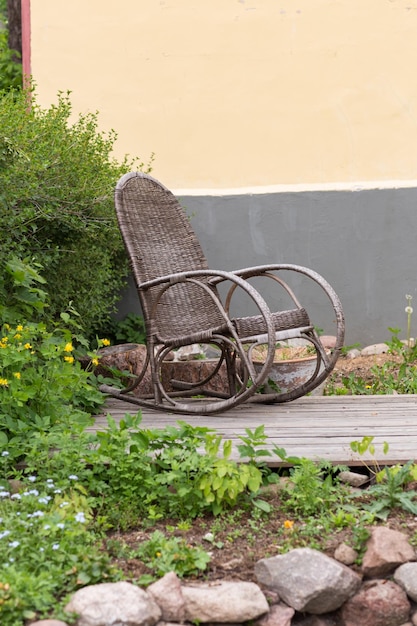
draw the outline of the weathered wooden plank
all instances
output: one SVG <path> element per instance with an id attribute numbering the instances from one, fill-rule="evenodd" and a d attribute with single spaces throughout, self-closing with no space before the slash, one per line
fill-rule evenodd
<path id="1" fill-rule="evenodd" d="M 350 442 L 366 436 L 374 436 L 375 459 L 368 455 L 364 456 L 370 463 L 374 460 L 381 464 L 403 463 L 417 456 L 417 395 L 389 396 L 354 396 L 306 397 L 288 404 L 274 405 L 247 404 L 214 416 L 172 414 L 150 409 L 141 409 L 141 428 L 163 428 L 167 425 L 176 425 L 179 420 L 195 426 L 204 426 L 216 431 L 225 439 L 230 439 L 233 444 L 232 458 L 239 458 L 237 447 L 241 441 L 239 437 L 246 435 L 245 429 L 263 425 L 268 439 L 265 447 L 270 450 L 276 445 L 284 448 L 289 455 L 317 459 L 324 459 L 338 464 L 359 465 L 363 462 L 350 448 Z M 106 428 L 106 413 L 118 421 L 127 413 L 136 414 L 140 408 L 132 404 L 109 398 L 102 415 L 96 417 L 94 426 L 90 430 Z M 272 466 L 284 464 L 277 456 L 265 459 Z M 382 445 L 386 440 L 390 444 L 387 456 L 382 453 Z"/>

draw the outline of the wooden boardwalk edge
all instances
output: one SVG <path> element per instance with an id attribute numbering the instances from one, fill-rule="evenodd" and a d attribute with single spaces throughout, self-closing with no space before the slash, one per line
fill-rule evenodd
<path id="1" fill-rule="evenodd" d="M 135 414 L 140 410 L 142 416 L 141 427 L 147 429 L 164 428 L 169 425 L 176 426 L 179 420 L 195 426 L 205 426 L 217 432 L 223 439 L 232 441 L 233 447 L 232 458 L 239 459 L 237 445 L 242 441 L 238 438 L 245 435 L 245 429 L 263 425 L 268 439 L 266 447 L 271 451 L 275 446 L 286 449 L 287 455 L 318 460 L 322 459 L 332 463 L 353 466 L 362 465 L 364 460 L 381 465 L 390 465 L 417 459 L 417 395 L 405 395 L 353 396 L 310 396 L 285 404 L 264 405 L 247 403 L 221 414 L 208 416 L 198 415 L 183 415 L 139 407 L 133 404 L 112 398 L 107 399 L 103 412 L 95 418 L 94 424 L 89 430 L 101 430 L 106 427 L 108 414 L 118 422 L 127 414 Z M 367 454 L 362 458 L 352 452 L 350 442 L 361 440 L 365 436 L 374 436 L 375 458 Z M 275 455 L 265 459 L 269 466 L 287 465 Z M 388 453 L 383 455 L 383 442 L 389 443 Z"/>

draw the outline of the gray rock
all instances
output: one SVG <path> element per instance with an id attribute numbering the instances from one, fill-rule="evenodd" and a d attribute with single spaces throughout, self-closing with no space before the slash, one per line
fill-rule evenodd
<path id="1" fill-rule="evenodd" d="M 350 546 L 342 542 L 336 549 L 334 553 L 334 558 L 338 561 L 346 565 L 352 565 L 357 560 L 358 556 L 357 551 Z"/>
<path id="2" fill-rule="evenodd" d="M 341 610 L 342 622 L 344 626 L 401 626 L 408 621 L 410 613 L 410 604 L 404 591 L 400 586 L 388 580 L 376 580 L 374 581 L 367 581 L 362 587 L 359 592 L 347 601 Z"/>
<path id="3" fill-rule="evenodd" d="M 299 611 L 315 614 L 322 614 L 336 610 L 360 588 L 361 578 L 354 572 L 344 565 L 318 551 L 308 548 L 300 548 L 291 551 L 287 554 L 259 560 L 255 566 L 255 574 L 259 582 L 271 588 L 278 593 L 285 603 Z"/>
<path id="4" fill-rule="evenodd" d="M 240 623 L 255 619 L 268 612 L 269 608 L 268 602 L 260 589 L 255 583 L 247 582 L 240 582 L 220 581 L 218 582 L 183 586 L 182 591 L 185 602 L 185 620 L 193 622 Z"/>
<path id="5" fill-rule="evenodd" d="M 361 354 L 360 350 L 356 349 L 357 348 L 353 348 L 346 353 L 346 358 L 351 360 L 359 357 Z"/>
<path id="6" fill-rule="evenodd" d="M 294 609 L 284 604 L 280 603 L 272 606 L 267 614 L 263 617 L 255 621 L 255 626 L 291 626 L 292 622 L 292 618 L 295 613 Z"/>
<path id="7" fill-rule="evenodd" d="M 393 572 L 396 568 L 404 563 L 415 559 L 415 550 L 409 543 L 406 535 L 400 532 L 382 526 L 373 528 L 371 532 L 371 536 L 367 543 L 366 551 L 364 555 L 361 569 L 365 576 L 370 577 L 384 577 Z"/>
<path id="8" fill-rule="evenodd" d="M 183 622 L 185 617 L 185 603 L 182 593 L 181 582 L 177 575 L 173 572 L 169 572 L 159 580 L 152 584 L 147 589 L 147 593 L 153 598 L 160 608 L 162 613 L 162 618 L 164 621 Z"/>
<path id="9" fill-rule="evenodd" d="M 361 356 L 369 356 L 382 354 L 387 353 L 389 348 L 387 344 L 383 343 L 378 343 L 380 344 L 373 344 L 366 347 L 361 350 Z"/>
<path id="10" fill-rule="evenodd" d="M 417 563 L 413 563 L 409 562 L 404 564 L 397 568 L 394 574 L 394 581 L 400 585 L 405 591 L 409 597 L 415 602 L 417 602 Z"/>
<path id="11" fill-rule="evenodd" d="M 123 581 L 114 583 L 103 583 L 82 588 L 75 593 L 64 609 L 68 612 L 74 612 L 78 614 L 77 626 L 107 626 L 111 625 L 128 626 L 154 626 L 161 617 L 161 610 L 152 598 L 143 590 L 128 582 Z"/>
<path id="12" fill-rule="evenodd" d="M 370 481 L 367 475 L 356 472 L 348 471 L 341 471 L 338 476 L 339 480 L 344 483 L 350 485 L 354 487 L 359 487 Z"/>

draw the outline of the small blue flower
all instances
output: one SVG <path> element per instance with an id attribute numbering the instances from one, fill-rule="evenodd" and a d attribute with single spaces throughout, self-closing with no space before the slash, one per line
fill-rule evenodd
<path id="1" fill-rule="evenodd" d="M 75 515 L 75 519 L 77 522 L 84 523 L 86 522 L 86 520 L 84 512 L 79 512 Z"/>
<path id="2" fill-rule="evenodd" d="M 8 544 L 10 548 L 11 547 L 14 548 L 19 546 L 20 544 L 20 542 L 18 541 L 13 541 Z"/>
<path id="3" fill-rule="evenodd" d="M 9 530 L 5 530 L 1 532 L 0 533 L 0 539 L 1 539 L 9 535 L 10 535 L 10 531 Z"/>
<path id="4" fill-rule="evenodd" d="M 57 550 L 59 549 L 59 545 L 60 544 L 56 543 L 52 545 L 52 550 Z"/>
<path id="5" fill-rule="evenodd" d="M 76 475 L 70 475 L 68 476 L 69 480 L 78 480 L 78 476 Z"/>

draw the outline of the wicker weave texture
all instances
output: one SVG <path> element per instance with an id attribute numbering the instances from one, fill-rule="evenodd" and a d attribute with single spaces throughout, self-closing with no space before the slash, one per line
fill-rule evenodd
<path id="1" fill-rule="evenodd" d="M 136 173 L 131 173 L 122 178 L 117 186 L 115 199 L 118 222 L 130 259 L 132 271 L 137 285 L 145 318 L 152 326 L 158 339 L 165 341 L 170 340 L 174 341 L 188 335 L 197 335 L 211 329 L 224 327 L 224 320 L 210 296 L 202 288 L 190 283 L 181 283 L 171 286 L 162 296 L 155 311 L 153 309 L 161 287 L 155 287 L 148 290 L 145 297 L 140 288 L 141 283 L 166 275 L 193 270 L 208 270 L 207 262 L 200 245 L 190 225 L 184 210 L 171 192 L 153 178 Z"/>

